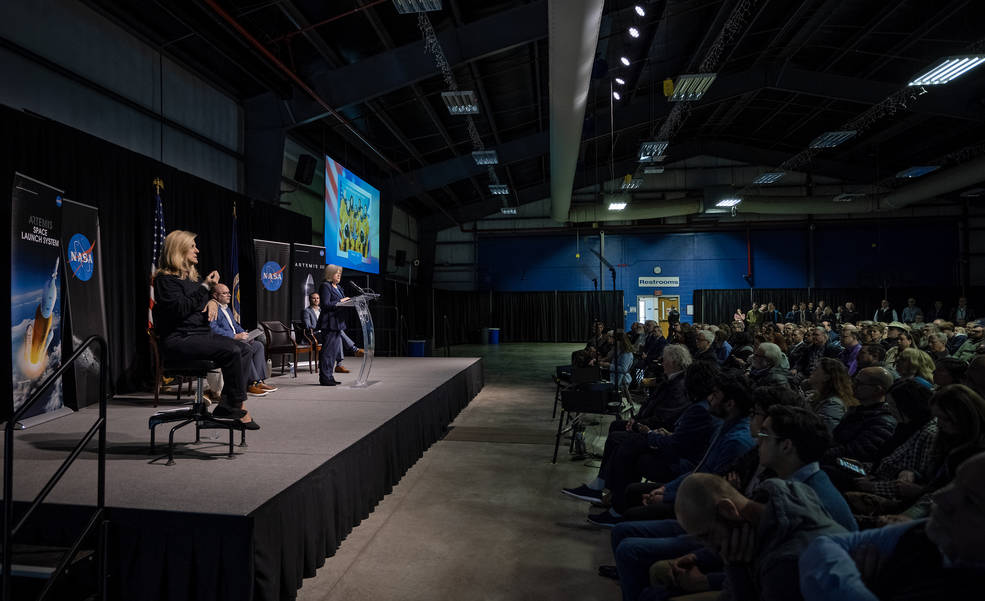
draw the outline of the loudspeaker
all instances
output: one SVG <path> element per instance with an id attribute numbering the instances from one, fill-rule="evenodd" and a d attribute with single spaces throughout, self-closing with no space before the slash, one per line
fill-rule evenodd
<path id="1" fill-rule="evenodd" d="M 304 185 L 310 185 L 313 179 L 314 171 L 316 164 L 316 160 L 313 156 L 306 154 L 301 154 L 298 158 L 295 174 L 293 179 L 297 182 Z"/>
<path id="2" fill-rule="evenodd" d="M 406 251 L 399 249 L 395 251 L 395 267 L 401 267 L 405 266 L 406 262 Z"/>

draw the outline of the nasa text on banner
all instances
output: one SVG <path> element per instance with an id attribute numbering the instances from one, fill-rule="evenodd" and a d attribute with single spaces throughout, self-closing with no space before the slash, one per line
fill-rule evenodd
<path id="1" fill-rule="evenodd" d="M 294 243 L 293 245 L 292 274 L 294 290 L 292 295 L 291 320 L 303 320 L 303 309 L 309 305 L 308 298 L 310 294 L 317 291 L 323 279 L 326 263 L 326 247 Z"/>
<path id="2" fill-rule="evenodd" d="M 11 210 L 11 296 L 12 410 L 16 411 L 60 365 L 62 355 L 61 312 L 61 277 L 62 269 L 60 236 L 62 191 L 18 173 L 14 176 Z M 28 418 L 62 409 L 62 383 L 60 378 L 24 417 Z"/>
<path id="3" fill-rule="evenodd" d="M 63 260 L 66 266 L 65 285 L 65 303 L 68 328 L 64 330 L 65 350 L 66 356 L 72 352 L 89 336 L 98 335 L 107 339 L 107 333 L 98 210 L 94 207 L 63 198 L 62 212 L 63 216 L 62 243 L 64 251 Z M 75 378 L 65 382 L 67 392 L 74 383 L 74 394 L 68 391 L 65 402 L 75 410 L 97 402 L 99 391 L 99 367 L 94 348 L 90 346 L 71 368 Z"/>
<path id="4" fill-rule="evenodd" d="M 258 271 L 257 276 L 257 321 L 279 321 L 290 324 L 291 317 L 290 264 L 290 244 L 263 240 L 255 239 L 254 246 Z"/>

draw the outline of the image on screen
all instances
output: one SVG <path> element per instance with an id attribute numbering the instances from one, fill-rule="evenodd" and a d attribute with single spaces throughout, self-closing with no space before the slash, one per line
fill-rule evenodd
<path id="1" fill-rule="evenodd" d="M 379 274 L 379 232 L 380 192 L 330 157 L 325 156 L 325 204 L 324 243 L 326 251 L 326 261 L 347 268 L 375 274 Z"/>

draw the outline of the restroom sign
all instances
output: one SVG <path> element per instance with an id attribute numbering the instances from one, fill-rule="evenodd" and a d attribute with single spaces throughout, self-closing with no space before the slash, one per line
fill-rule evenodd
<path id="1" fill-rule="evenodd" d="M 656 288 L 675 287 L 679 287 L 680 285 L 678 276 L 671 277 L 663 276 L 644 276 L 639 278 L 638 283 L 638 287 L 642 288 L 647 287 Z"/>

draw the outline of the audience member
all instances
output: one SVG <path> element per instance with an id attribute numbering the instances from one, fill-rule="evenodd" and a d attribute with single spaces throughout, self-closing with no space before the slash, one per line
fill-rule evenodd
<path id="1" fill-rule="evenodd" d="M 897 370 L 901 378 L 911 378 L 918 382 L 922 385 L 929 389 L 933 387 L 932 380 L 935 366 L 933 361 L 927 353 L 915 348 L 909 348 L 901 352 L 897 361 Z"/>
<path id="2" fill-rule="evenodd" d="M 912 335 L 907 331 L 903 331 L 893 327 L 889 327 L 891 332 L 896 332 L 895 338 L 896 344 L 888 348 L 885 360 L 885 363 L 898 371 L 896 364 L 899 353 L 914 346 Z"/>
<path id="3" fill-rule="evenodd" d="M 938 388 L 942 388 L 951 384 L 959 383 L 963 383 L 968 368 L 968 364 L 958 359 L 951 357 L 944 357 L 936 362 L 933 374 L 933 379 L 934 385 Z"/>
<path id="4" fill-rule="evenodd" d="M 839 358 L 846 367 L 848 371 L 848 376 L 854 376 L 858 369 L 858 362 L 857 358 L 862 346 L 859 342 L 855 330 L 846 328 L 842 330 L 841 339 L 843 350 Z"/>
<path id="5" fill-rule="evenodd" d="M 808 378 L 813 372 L 824 356 L 828 341 L 827 333 L 823 327 L 815 327 L 810 330 L 809 344 L 803 351 L 797 364 L 793 364 L 792 374 L 793 373 L 801 378 Z"/>
<path id="6" fill-rule="evenodd" d="M 977 454 L 958 467 L 952 483 L 941 489 L 935 497 L 929 520 L 920 520 L 854 533 L 818 536 L 808 545 L 799 563 L 801 591 L 807 601 L 841 600 L 970 599 L 980 596 L 981 583 L 985 581 L 985 547 L 980 538 L 985 526 L 985 454 Z"/>
<path id="7" fill-rule="evenodd" d="M 859 320 L 860 316 L 853 302 L 846 302 L 844 311 L 842 312 L 841 323 L 848 323 L 857 324 Z"/>
<path id="8" fill-rule="evenodd" d="M 947 337 L 947 351 L 952 357 L 958 349 L 967 340 L 967 336 L 963 333 L 957 333 L 954 324 L 948 321 L 946 321 L 939 324 L 940 331 Z"/>
<path id="9" fill-rule="evenodd" d="M 783 356 L 779 346 L 773 343 L 763 342 L 756 349 L 751 356 L 751 361 L 749 373 L 750 379 L 754 387 L 777 385 L 792 388 L 791 376 L 788 369 L 781 367 Z"/>
<path id="10" fill-rule="evenodd" d="M 892 435 L 897 425 L 897 421 L 886 401 L 886 394 L 894 381 L 892 377 L 884 368 L 870 367 L 861 371 L 855 379 L 854 394 L 860 404 L 850 408 L 833 432 L 833 446 L 828 449 L 826 455 L 829 459 L 848 458 L 863 462 L 871 462 L 878 459 L 877 453 Z"/>
<path id="11" fill-rule="evenodd" d="M 971 308 L 967 306 L 967 301 L 966 297 L 959 297 L 957 306 L 951 311 L 950 320 L 952 322 L 957 326 L 965 326 L 975 320 L 975 315 Z"/>
<path id="12" fill-rule="evenodd" d="M 967 338 L 953 354 L 954 357 L 966 361 L 970 361 L 978 353 L 985 348 L 985 320 L 979 320 L 968 325 L 966 329 L 967 334 Z"/>
<path id="13" fill-rule="evenodd" d="M 902 309 L 901 322 L 908 324 L 913 324 L 916 320 L 917 314 L 922 314 L 922 310 L 916 304 L 916 299 L 911 297 L 907 301 L 907 306 Z"/>
<path id="14" fill-rule="evenodd" d="M 964 378 L 964 383 L 981 396 L 985 398 L 985 355 L 978 355 L 968 363 Z"/>
<path id="15" fill-rule="evenodd" d="M 718 364 L 718 358 L 713 345 L 715 337 L 713 333 L 707 330 L 698 330 L 696 333 L 695 342 L 697 351 L 694 357 L 694 361 L 712 361 Z"/>
<path id="16" fill-rule="evenodd" d="M 950 354 L 947 350 L 947 338 L 945 334 L 941 332 L 934 332 L 927 335 L 927 352 L 935 362 L 939 361 L 950 356 Z"/>
<path id="17" fill-rule="evenodd" d="M 943 301 L 939 300 L 935 300 L 931 309 L 925 312 L 925 320 L 931 322 L 938 320 L 944 320 L 948 319 L 949 315 L 943 304 Z"/>
<path id="18" fill-rule="evenodd" d="M 877 309 L 873 317 L 873 321 L 885 323 L 896 322 L 899 320 L 895 309 L 891 308 L 889 301 L 887 299 L 883 299 L 880 304 L 880 308 Z"/>
<path id="19" fill-rule="evenodd" d="M 858 404 L 852 390 L 852 383 L 845 367 L 841 362 L 830 358 L 822 358 L 807 382 L 815 392 L 810 408 L 823 420 L 831 434 L 841 422 L 849 408 Z"/>

